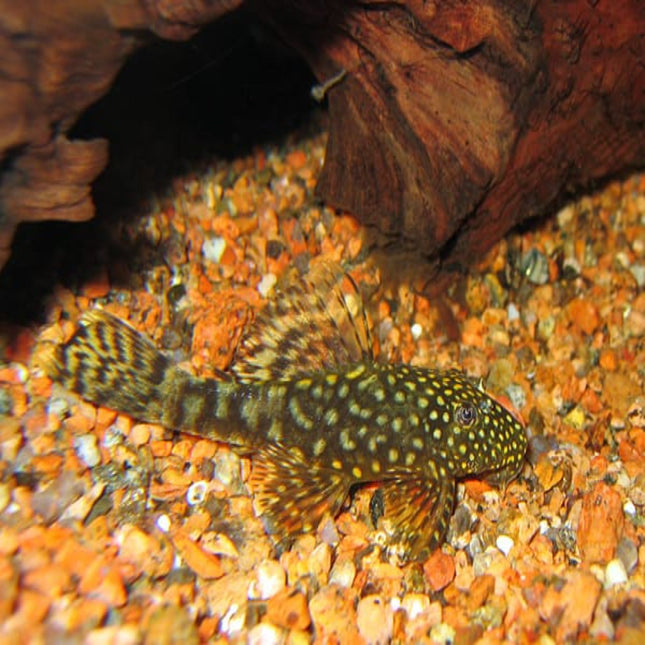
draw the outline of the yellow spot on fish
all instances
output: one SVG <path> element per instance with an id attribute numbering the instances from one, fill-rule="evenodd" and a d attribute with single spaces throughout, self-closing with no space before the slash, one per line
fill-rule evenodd
<path id="1" fill-rule="evenodd" d="M 400 417 L 395 417 L 392 421 L 392 430 L 395 432 L 400 432 L 403 426 L 403 419 Z"/>
<path id="2" fill-rule="evenodd" d="M 356 449 L 356 443 L 351 438 L 347 429 L 343 429 L 340 433 L 340 443 L 342 448 L 347 451 L 352 451 Z"/>
<path id="3" fill-rule="evenodd" d="M 333 469 L 334 468 L 336 470 L 341 470 L 343 469 L 343 465 L 341 461 L 337 459 L 333 459 L 331 463 Z"/>
<path id="4" fill-rule="evenodd" d="M 359 467 L 355 466 L 354 466 L 352 470 L 352 473 L 355 478 L 360 479 L 362 476 L 362 471 Z"/>
<path id="5" fill-rule="evenodd" d="M 312 379 L 310 378 L 305 378 L 297 381 L 296 381 L 295 385 L 296 389 L 301 390 L 307 390 L 312 384 Z"/>
<path id="6" fill-rule="evenodd" d="M 424 448 L 424 441 L 420 438 L 415 436 L 412 440 L 412 446 L 416 449 L 420 451 Z"/>
<path id="7" fill-rule="evenodd" d="M 424 397 L 419 397 L 418 402 L 417 400 L 418 406 L 422 409 L 428 408 L 429 402 L 428 398 Z"/>
<path id="8" fill-rule="evenodd" d="M 353 380 L 357 378 L 362 375 L 365 371 L 365 366 L 359 364 L 353 369 L 345 374 L 345 377 L 351 380 Z"/>
<path id="9" fill-rule="evenodd" d="M 379 402 L 383 402 L 385 398 L 385 391 L 384 389 L 379 387 L 374 390 L 373 394 L 375 399 Z"/>
<path id="10" fill-rule="evenodd" d="M 388 452 L 388 458 L 390 463 L 396 463 L 399 458 L 399 453 L 397 449 L 393 448 L 391 448 Z"/>
<path id="11" fill-rule="evenodd" d="M 379 461 L 373 460 L 371 464 L 371 468 L 373 473 L 377 474 L 381 472 L 381 465 Z"/>
<path id="12" fill-rule="evenodd" d="M 335 408 L 329 408 L 326 412 L 324 417 L 327 425 L 331 426 L 335 425 L 338 421 L 339 417 L 338 412 Z"/>
<path id="13" fill-rule="evenodd" d="M 328 385 L 332 386 L 336 384 L 338 379 L 338 375 L 337 374 L 331 373 L 326 376 L 325 379 Z"/>
<path id="14" fill-rule="evenodd" d="M 313 450 L 314 456 L 318 457 L 319 456 L 323 453 L 326 447 L 326 442 L 323 438 L 319 438 L 314 442 L 313 446 Z"/>

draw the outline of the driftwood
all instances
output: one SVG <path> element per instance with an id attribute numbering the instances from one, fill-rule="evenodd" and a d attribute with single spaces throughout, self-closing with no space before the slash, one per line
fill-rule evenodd
<path id="1" fill-rule="evenodd" d="M 588 1 L 506 0 L 402 0 L 398 2 L 334 0 L 264 0 L 247 3 L 306 59 L 321 83 L 329 80 L 330 137 L 318 191 L 325 200 L 387 233 L 407 238 L 429 254 L 445 248 L 450 259 L 463 260 L 481 253 L 518 222 L 548 211 L 573 190 L 645 163 L 645 6 L 641 0 Z M 173 0 L 67 0 L 63 2 L 0 0 L 0 239 L 0 263 L 7 257 L 13 229 L 18 221 L 41 219 L 85 220 L 94 213 L 89 186 L 106 163 L 107 149 L 104 141 L 70 142 L 65 136 L 80 113 L 106 92 L 126 57 L 152 33 L 167 39 L 187 39 L 200 27 L 237 8 L 241 1 Z"/>

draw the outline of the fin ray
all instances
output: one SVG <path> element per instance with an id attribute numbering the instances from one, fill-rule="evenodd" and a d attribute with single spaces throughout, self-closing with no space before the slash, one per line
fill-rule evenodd
<path id="1" fill-rule="evenodd" d="M 283 543 L 292 535 L 315 530 L 322 518 L 327 514 L 334 517 L 337 513 L 349 490 L 350 482 L 344 473 L 306 463 L 298 452 L 276 444 L 271 444 L 254 454 L 252 471 L 250 481 L 257 513 L 262 518 L 269 533 L 273 534 L 279 543 Z"/>
<path id="2" fill-rule="evenodd" d="M 422 475 L 405 475 L 384 481 L 381 488 L 374 494 L 380 498 L 376 504 L 372 500 L 372 506 L 382 505 L 383 519 L 392 525 L 393 530 L 392 546 L 398 551 L 401 547 L 407 559 L 424 559 L 441 544 L 447 530 L 454 504 L 456 485 L 454 478 L 448 476 L 440 478 L 428 470 Z M 380 519 L 373 514 L 373 522 L 378 525 Z"/>
<path id="3" fill-rule="evenodd" d="M 327 262 L 317 262 L 304 279 L 291 280 L 262 310 L 243 338 L 231 369 L 239 382 L 265 381 L 284 381 L 306 372 L 334 369 L 352 362 L 373 360 L 371 337 L 363 303 L 354 281 L 338 264 Z"/>

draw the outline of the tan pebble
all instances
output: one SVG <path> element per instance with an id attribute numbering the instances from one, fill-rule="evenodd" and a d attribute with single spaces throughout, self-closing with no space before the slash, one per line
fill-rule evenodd
<path id="1" fill-rule="evenodd" d="M 160 551 L 160 544 L 158 540 L 137 527 L 130 525 L 126 525 L 121 527 L 115 536 L 119 544 L 119 556 L 122 560 L 139 565 L 144 570 L 147 561 Z"/>
<path id="2" fill-rule="evenodd" d="M 447 586 L 455 578 L 455 566 L 454 559 L 439 549 L 437 549 L 423 565 L 424 574 L 429 584 L 434 591 L 439 591 Z"/>
<path id="3" fill-rule="evenodd" d="M 136 446 L 140 446 L 146 444 L 150 440 L 151 434 L 150 424 L 134 424 L 131 429 L 129 435 L 131 442 Z"/>
<path id="4" fill-rule="evenodd" d="M 328 584 L 327 583 L 331 566 L 331 560 L 332 552 L 330 546 L 324 543 L 320 543 L 314 548 L 309 557 L 307 565 L 309 572 L 320 585 Z"/>
<path id="5" fill-rule="evenodd" d="M 178 643 L 189 645 L 199 645 L 199 637 L 197 629 L 193 620 L 185 607 L 169 606 L 160 607 L 153 612 L 146 627 L 146 633 L 143 641 L 144 645 L 171 645 Z"/>
<path id="6" fill-rule="evenodd" d="M 105 488 L 106 484 L 101 481 L 93 485 L 91 489 L 77 500 L 70 504 L 61 515 L 60 520 L 65 521 L 73 520 L 82 521 L 87 517 L 96 502 L 101 496 Z"/>
<path id="7" fill-rule="evenodd" d="M 269 599 L 267 603 L 267 619 L 277 626 L 287 629 L 293 629 L 304 630 L 308 628 L 311 622 L 306 599 L 303 594 L 293 589 L 286 588 L 281 591 Z"/>
<path id="8" fill-rule="evenodd" d="M 472 564 L 470 563 L 465 551 L 459 550 L 455 555 L 454 559 L 456 574 L 454 580 L 455 585 L 457 589 L 463 592 L 467 592 L 470 588 L 475 578 Z"/>
<path id="9" fill-rule="evenodd" d="M 603 482 L 598 482 L 592 491 L 584 495 L 577 534 L 578 544 L 584 559 L 587 563 L 596 562 L 606 563 L 614 557 L 617 544 L 623 530 L 624 518 L 621 499 L 619 493 Z"/>
<path id="10" fill-rule="evenodd" d="M 222 533 L 207 532 L 202 535 L 202 547 L 207 551 L 211 553 L 235 558 L 239 557 L 239 552 L 236 546 L 228 536 Z"/>
<path id="11" fill-rule="evenodd" d="M 368 645 L 385 645 L 390 642 L 392 636 L 393 626 L 393 612 L 391 607 L 385 599 L 378 595 L 368 595 L 360 600 L 357 607 L 357 624 L 359 632 Z"/>
<path id="12" fill-rule="evenodd" d="M 313 596 L 309 603 L 309 609 L 317 638 L 322 642 L 358 643 L 361 636 L 358 631 L 356 617 L 356 592 L 351 589 L 345 589 L 335 586 L 328 586 L 323 588 Z"/>

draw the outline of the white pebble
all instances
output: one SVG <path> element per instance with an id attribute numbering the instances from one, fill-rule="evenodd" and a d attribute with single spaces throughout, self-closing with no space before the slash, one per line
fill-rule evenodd
<path id="1" fill-rule="evenodd" d="M 24 384 L 27 382 L 30 373 L 28 368 L 22 363 L 15 362 L 11 364 L 14 372 L 19 383 Z"/>
<path id="2" fill-rule="evenodd" d="M 101 457 L 96 436 L 92 434 L 86 434 L 74 437 L 73 442 L 74 450 L 81 461 L 86 464 L 89 468 L 93 468 L 101 463 Z"/>
<path id="3" fill-rule="evenodd" d="M 164 513 L 157 518 L 156 523 L 157 527 L 164 533 L 167 533 L 170 529 L 171 524 L 169 516 Z"/>
<path id="4" fill-rule="evenodd" d="M 210 262 L 219 263 L 226 248 L 226 239 L 217 236 L 204 239 L 202 246 L 202 253 L 205 259 Z"/>
<path id="5" fill-rule="evenodd" d="M 356 573 L 356 568 L 353 562 L 349 559 L 345 559 L 336 562 L 332 568 L 329 580 L 330 584 L 336 584 L 345 588 L 350 588 L 353 584 Z"/>
<path id="6" fill-rule="evenodd" d="M 281 630 L 272 624 L 263 622 L 256 625 L 249 630 L 246 641 L 247 645 L 279 645 L 285 642 L 284 636 Z"/>
<path id="7" fill-rule="evenodd" d="M 510 552 L 514 545 L 514 540 L 509 536 L 505 535 L 501 535 L 497 537 L 496 544 L 497 548 L 505 555 L 508 556 L 509 552 Z"/>
<path id="8" fill-rule="evenodd" d="M 402 602 L 402 608 L 406 611 L 409 622 L 413 620 L 418 616 L 429 609 L 430 605 L 430 600 L 426 594 L 410 593 L 404 596 Z"/>
<path id="9" fill-rule="evenodd" d="M 186 496 L 187 503 L 191 506 L 199 505 L 199 504 L 203 503 L 206 498 L 208 488 L 206 481 L 197 481 L 192 484 L 188 489 Z"/>
<path id="10" fill-rule="evenodd" d="M 265 560 L 258 565 L 256 572 L 256 577 L 249 586 L 248 595 L 249 599 L 258 599 L 265 600 L 270 598 L 285 588 L 286 580 L 286 574 L 280 563 L 274 560 Z"/>
<path id="11" fill-rule="evenodd" d="M 512 322 L 520 318 L 519 310 L 515 304 L 511 302 L 507 305 L 507 310 L 508 322 Z"/>
<path id="12" fill-rule="evenodd" d="M 272 273 L 268 273 L 263 276 L 261 280 L 257 286 L 258 291 L 262 297 L 266 297 L 274 287 L 277 281 L 277 277 Z"/>
<path id="13" fill-rule="evenodd" d="M 47 409 L 48 414 L 52 415 L 60 419 L 62 419 L 68 411 L 69 407 L 68 402 L 64 398 L 60 397 L 56 397 L 50 399 Z"/>
<path id="14" fill-rule="evenodd" d="M 621 560 L 617 558 L 613 559 L 607 564 L 605 572 L 605 588 L 609 589 L 615 585 L 625 583 L 628 578 L 625 568 Z"/>
<path id="15" fill-rule="evenodd" d="M 239 634 L 245 626 L 246 620 L 246 611 L 244 607 L 240 607 L 237 603 L 233 603 L 229 608 L 220 621 L 220 631 L 229 636 L 233 636 Z"/>
<path id="16" fill-rule="evenodd" d="M 629 516 L 633 518 L 636 516 L 637 511 L 635 506 L 633 502 L 630 499 L 626 500 L 623 506 L 624 513 Z"/>
<path id="17" fill-rule="evenodd" d="M 418 323 L 414 323 L 411 327 L 411 329 L 410 329 L 413 340 L 418 340 L 421 336 L 423 332 L 423 326 Z"/>

